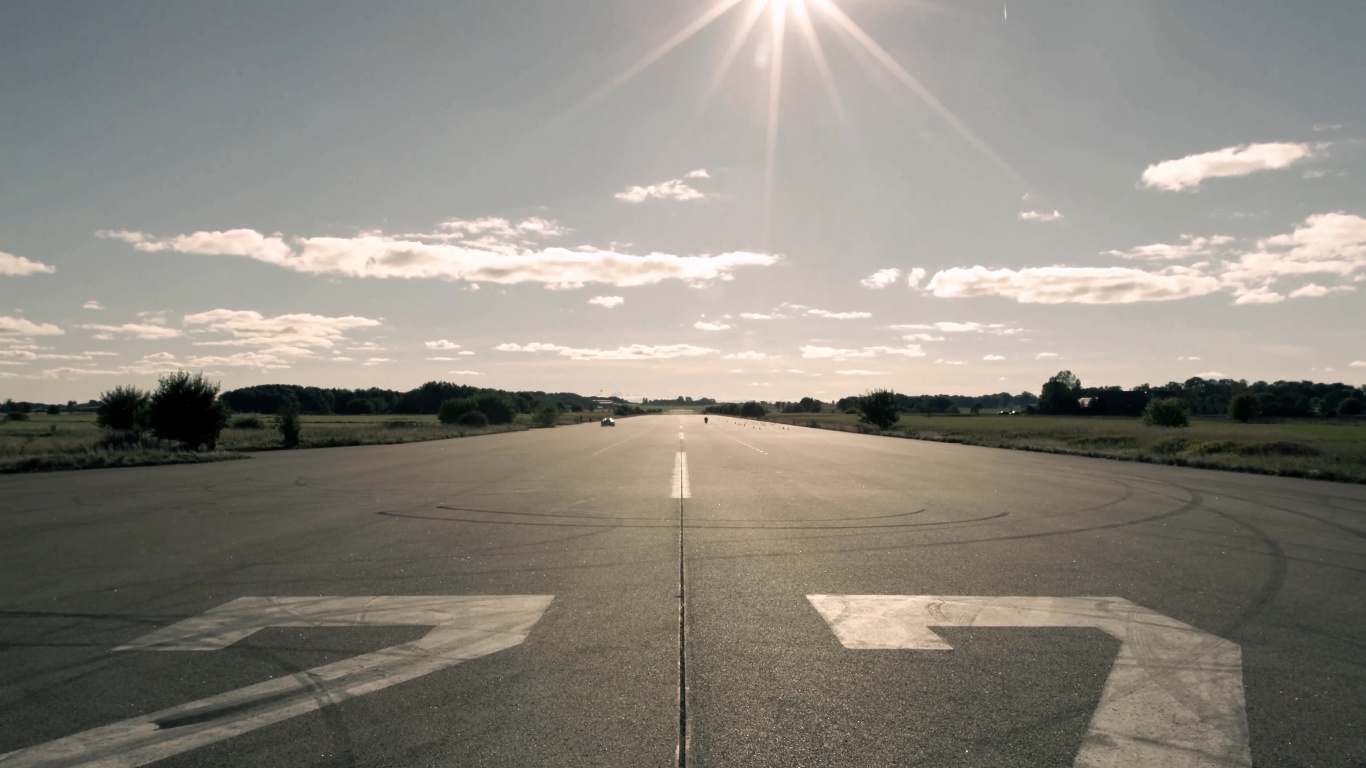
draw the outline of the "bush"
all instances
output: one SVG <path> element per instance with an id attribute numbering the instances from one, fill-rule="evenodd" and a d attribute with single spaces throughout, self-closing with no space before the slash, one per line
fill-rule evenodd
<path id="1" fill-rule="evenodd" d="M 220 386 L 209 381 L 200 373 L 192 375 L 184 370 L 161 378 L 156 392 L 152 395 L 148 411 L 148 422 L 154 434 L 159 438 L 179 442 L 188 450 L 198 450 L 202 445 L 213 451 L 220 433 L 229 420 L 226 406 L 216 401 Z"/>
<path id="2" fill-rule="evenodd" d="M 534 427 L 541 428 L 553 428 L 558 421 L 560 413 L 560 409 L 557 403 L 548 401 L 538 406 L 532 414 L 532 423 Z"/>
<path id="3" fill-rule="evenodd" d="M 761 404 L 756 401 L 750 401 L 743 404 L 740 408 L 739 415 L 748 418 L 763 418 L 767 413 L 767 409 Z"/>
<path id="4" fill-rule="evenodd" d="M 495 425 L 512 423 L 518 410 L 508 395 L 500 392 L 485 392 L 475 396 L 474 401 L 477 409 L 487 417 L 489 423 Z"/>
<path id="5" fill-rule="evenodd" d="M 139 432 L 147 426 L 148 409 L 151 395 L 132 386 L 117 386 L 112 390 L 102 393 L 100 398 L 103 403 L 99 408 L 96 421 L 97 425 L 110 430 Z"/>
<path id="6" fill-rule="evenodd" d="M 870 391 L 858 399 L 861 422 L 871 424 L 882 430 L 888 429 L 899 420 L 899 413 L 896 404 L 896 398 L 893 391 L 885 389 L 879 389 Z"/>
<path id="7" fill-rule="evenodd" d="M 1175 398 L 1166 399 L 1154 400 L 1149 403 L 1143 414 L 1143 423 L 1149 426 L 1172 427 L 1189 427 L 1189 415 L 1185 404 L 1182 400 Z"/>
<path id="8" fill-rule="evenodd" d="M 465 414 L 477 410 L 476 402 L 471 398 L 453 398 L 442 402 L 439 408 L 438 415 L 440 422 L 444 424 L 452 424 L 457 423 L 460 417 Z"/>
<path id="9" fill-rule="evenodd" d="M 265 424 L 259 416 L 253 415 L 243 415 L 233 419 L 231 423 L 231 427 L 237 429 L 245 429 L 252 430 L 265 428 Z"/>
<path id="10" fill-rule="evenodd" d="M 27 413 L 19 411 L 13 411 L 8 414 L 8 419 L 11 421 L 28 421 L 30 417 Z"/>
<path id="11" fill-rule="evenodd" d="M 483 428 L 489 425 L 488 418 L 480 411 L 475 410 L 464 413 L 457 418 L 456 423 L 462 426 L 478 428 Z"/>
<path id="12" fill-rule="evenodd" d="M 1230 402 L 1229 411 L 1230 418 L 1246 424 L 1255 414 L 1256 410 L 1256 400 L 1252 395 L 1246 394 L 1240 394 L 1234 396 Z"/>
<path id="13" fill-rule="evenodd" d="M 359 398 L 348 401 L 344 408 L 346 414 L 351 415 L 366 415 L 376 413 L 376 407 L 374 402 L 370 399 L 364 399 Z"/>
<path id="14" fill-rule="evenodd" d="M 1349 397 L 1339 402 L 1336 409 L 1338 414 L 1344 416 L 1357 416 L 1362 415 L 1364 408 L 1362 402 L 1355 398 Z"/>
<path id="15" fill-rule="evenodd" d="M 300 441 L 301 430 L 300 407 L 297 401 L 287 398 L 282 405 L 278 414 L 275 419 L 275 427 L 280 432 L 283 446 L 287 448 L 297 447 Z"/>
<path id="16" fill-rule="evenodd" d="M 60 415 L 61 411 L 61 406 L 56 404 L 52 404 L 47 407 L 47 411 L 46 411 L 48 415 Z"/>

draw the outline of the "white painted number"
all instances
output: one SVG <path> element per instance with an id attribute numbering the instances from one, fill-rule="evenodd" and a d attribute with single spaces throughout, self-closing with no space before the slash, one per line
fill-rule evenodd
<path id="1" fill-rule="evenodd" d="M 1123 599 L 1096 597 L 1017 597 L 854 595 L 807 595 L 846 649 L 952 650 L 930 627 L 1096 627 L 1122 642 L 1074 765 L 1087 768 L 1227 767 L 1251 766 L 1239 646 Z"/>
<path id="2" fill-rule="evenodd" d="M 241 598 L 123 645 L 115 651 L 210 651 L 222 649 L 266 627 L 431 626 L 433 630 L 417 640 L 91 730 L 0 756 L 0 766 L 97 766 L 115 768 L 139 766 L 338 703 L 521 644 L 552 601 L 554 596 L 513 595 L 501 596 L 252 597 Z"/>

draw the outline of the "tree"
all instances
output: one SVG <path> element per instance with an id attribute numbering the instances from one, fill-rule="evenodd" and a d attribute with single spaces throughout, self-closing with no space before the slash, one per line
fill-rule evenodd
<path id="1" fill-rule="evenodd" d="M 505 393 L 496 391 L 486 391 L 475 396 L 474 400 L 477 408 L 488 418 L 489 423 L 494 425 L 511 423 L 517 413 L 517 409 L 510 396 Z"/>
<path id="2" fill-rule="evenodd" d="M 866 392 L 858 401 L 858 407 L 861 415 L 859 421 L 872 424 L 883 430 L 888 429 L 899 420 L 895 394 L 892 390 L 884 389 L 877 389 Z"/>
<path id="3" fill-rule="evenodd" d="M 547 401 L 540 404 L 532 413 L 532 422 L 534 427 L 541 428 L 553 428 L 557 424 L 560 413 L 560 408 L 557 402 Z"/>
<path id="4" fill-rule="evenodd" d="M 980 403 L 975 403 L 971 406 L 970 411 L 971 415 L 978 416 L 984 404 L 979 402 Z"/>
<path id="5" fill-rule="evenodd" d="M 1360 416 L 1366 408 L 1364 408 L 1362 401 L 1353 397 L 1349 397 L 1339 402 L 1337 406 L 1337 414 L 1345 416 Z"/>
<path id="6" fill-rule="evenodd" d="M 198 450 L 202 445 L 213 451 L 216 442 L 228 419 L 228 408 L 217 400 L 220 385 L 206 380 L 201 372 L 193 375 L 183 370 L 161 378 L 156 392 L 152 395 L 148 411 L 148 421 L 154 434 L 159 438 L 180 442 L 185 449 Z"/>
<path id="7" fill-rule="evenodd" d="M 578 413 L 583 413 L 584 409 L 583 405 L 579 403 L 573 403 L 570 407 L 571 412 Z"/>
<path id="8" fill-rule="evenodd" d="M 478 428 L 483 428 L 489 426 L 489 422 L 486 416 L 481 412 L 476 410 L 472 410 L 462 414 L 456 419 L 456 423 L 462 426 Z"/>
<path id="9" fill-rule="evenodd" d="M 280 432 L 284 448 L 293 448 L 299 446 L 301 431 L 300 408 L 299 402 L 292 400 L 286 400 L 282 405 L 275 421 L 276 429 Z"/>
<path id="10" fill-rule="evenodd" d="M 1248 394 L 1240 394 L 1233 397 L 1229 406 L 1229 413 L 1230 417 L 1240 422 L 1245 423 L 1249 421 L 1255 414 L 1256 410 L 1256 402 L 1254 397 Z"/>
<path id="11" fill-rule="evenodd" d="M 56 404 L 50 404 L 47 408 L 47 415 L 60 415 L 61 411 L 61 406 Z"/>
<path id="12" fill-rule="evenodd" d="M 1038 402 L 1039 413 L 1050 414 L 1075 414 L 1081 409 L 1078 400 L 1080 394 L 1081 382 L 1071 371 L 1061 371 L 1048 380 L 1043 386 Z"/>
<path id="13" fill-rule="evenodd" d="M 1150 401 L 1142 417 L 1144 424 L 1149 426 L 1172 427 L 1189 427 L 1189 417 L 1187 408 L 1184 402 L 1178 398 L 1168 398 Z"/>
<path id="14" fill-rule="evenodd" d="M 75 411 L 77 404 L 75 400 L 69 400 L 66 405 L 66 412 L 71 413 Z"/>
<path id="15" fill-rule="evenodd" d="M 99 398 L 103 403 L 98 410 L 96 421 L 98 426 L 108 429 L 129 432 L 141 431 L 147 424 L 147 411 L 150 400 L 150 394 L 131 386 L 117 386 L 112 390 L 102 393 Z"/>
<path id="16" fill-rule="evenodd" d="M 750 401 L 743 404 L 740 409 L 739 415 L 746 418 L 763 418 L 767 413 L 767 409 L 761 404 L 756 401 Z"/>
<path id="17" fill-rule="evenodd" d="M 444 424 L 453 424 L 458 422 L 461 416 L 470 412 L 477 411 L 477 407 L 473 398 L 452 398 L 441 403 L 438 413 L 439 420 Z M 487 417 L 484 422 L 487 423 Z"/>

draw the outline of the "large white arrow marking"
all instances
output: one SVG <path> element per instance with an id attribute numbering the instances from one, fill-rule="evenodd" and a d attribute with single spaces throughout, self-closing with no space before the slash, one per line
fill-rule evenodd
<path id="1" fill-rule="evenodd" d="M 1087 768 L 1215 768 L 1251 766 L 1239 646 L 1123 599 L 1096 597 L 1016 597 L 853 595 L 807 595 L 846 649 L 952 650 L 930 627 L 1095 627 L 1121 640 L 1121 646 L 1074 765 Z"/>
<path id="2" fill-rule="evenodd" d="M 99 766 L 103 768 L 133 768 L 425 675 L 438 670 L 521 644 L 552 601 L 554 596 L 514 595 L 502 596 L 253 597 L 240 598 L 116 648 L 120 650 L 177 651 L 211 651 L 224 648 L 266 627 L 430 626 L 434 629 L 418 640 L 105 726 L 0 756 L 0 766 Z"/>

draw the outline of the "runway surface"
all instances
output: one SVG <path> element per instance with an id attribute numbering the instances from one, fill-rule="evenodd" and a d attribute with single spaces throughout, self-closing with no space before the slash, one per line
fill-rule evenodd
<path id="1" fill-rule="evenodd" d="M 666 415 L 433 443 L 267 453 L 244 462 L 0 477 L 0 767 L 42 765 L 263 766 L 1073 766 L 1359 766 L 1366 762 L 1366 487 L 950 445 L 692 416 Z"/>

